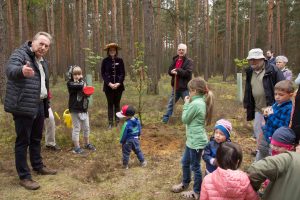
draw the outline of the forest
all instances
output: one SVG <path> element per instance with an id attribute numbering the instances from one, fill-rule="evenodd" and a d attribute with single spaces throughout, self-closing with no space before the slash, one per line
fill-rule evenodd
<path id="1" fill-rule="evenodd" d="M 183 100 L 174 105 L 174 111 L 168 123 L 162 123 L 162 118 L 167 107 L 172 89 L 167 71 L 176 53 L 178 44 L 183 43 L 187 45 L 187 56 L 193 60 L 193 77 L 200 76 L 207 80 L 209 90 L 213 92 L 215 101 L 212 123 L 205 127 L 208 138 L 214 135 L 216 121 L 222 118 L 229 120 L 232 124 L 230 140 L 242 146 L 243 160 L 240 169 L 246 171 L 255 159 L 251 153 L 256 150 L 256 141 L 252 136 L 253 124 L 246 119 L 246 112 L 241 103 L 236 97 L 237 87 L 236 73 L 241 71 L 249 63 L 245 60 L 251 48 L 260 48 L 265 52 L 270 49 L 276 55 L 285 55 L 288 59 L 287 67 L 293 71 L 294 79 L 300 71 L 300 0 L 0 0 L 0 159 L 0 199 L 99 199 L 150 200 L 154 199 L 173 200 L 184 199 L 179 195 L 170 191 L 172 185 L 178 183 L 182 178 L 181 157 L 186 143 L 186 126 L 182 123 Z M 57 170 L 57 176 L 42 176 L 32 173 L 34 179 L 40 183 L 41 188 L 33 192 L 20 187 L 15 165 L 15 153 L 16 131 L 13 115 L 4 111 L 3 100 L 5 96 L 7 79 L 5 71 L 7 61 L 14 50 L 33 37 L 38 31 L 46 31 L 54 37 L 46 58 L 49 63 L 51 99 L 51 107 L 55 115 L 55 131 L 57 144 L 62 148 L 58 151 L 49 150 L 43 137 L 41 148 L 44 163 L 49 167 Z M 124 60 L 126 75 L 124 83 L 125 89 L 120 105 L 130 104 L 136 107 L 138 116 L 142 123 L 141 147 L 148 163 L 146 167 L 141 167 L 134 154 L 130 158 L 129 169 L 124 169 L 122 163 L 122 147 L 120 143 L 121 126 L 107 127 L 107 100 L 102 90 L 104 83 L 99 73 L 102 60 L 107 56 L 106 45 L 112 42 L 117 43 L 122 49 L 117 53 Z M 89 105 L 90 140 L 97 149 L 81 155 L 73 154 L 72 129 L 66 125 L 63 116 L 68 107 L 68 89 L 66 83 L 66 73 L 70 65 L 79 65 L 83 70 L 83 74 L 92 77 L 94 92 Z M 205 163 L 201 161 L 202 173 L 204 177 Z M 236 64 L 236 59 L 243 61 L 242 67 Z M 85 137 L 80 133 L 80 142 Z"/>
<path id="2" fill-rule="evenodd" d="M 140 50 L 144 53 L 143 61 L 148 68 L 148 75 L 151 80 L 148 91 L 154 94 L 159 94 L 157 84 L 162 74 L 166 73 L 167 69 L 179 43 L 185 43 L 188 47 L 188 56 L 194 60 L 194 76 L 201 75 L 206 79 L 216 75 L 222 75 L 224 82 L 229 75 L 234 75 L 237 70 L 234 62 L 235 58 L 244 59 L 251 48 L 257 47 L 265 50 L 272 49 L 276 55 L 285 55 L 289 58 L 288 67 L 299 72 L 300 58 L 298 51 L 300 44 L 300 2 L 295 0 L 161 0 L 42 0 L 2 0 L 0 4 L 0 67 L 1 82 L 0 96 L 3 100 L 5 81 L 5 63 L 12 51 L 27 40 L 31 40 L 34 34 L 39 31 L 49 32 L 54 38 L 48 57 L 50 64 L 52 83 L 56 83 L 58 77 L 63 77 L 68 66 L 76 64 L 81 66 L 89 73 L 93 73 L 97 81 L 101 58 L 105 57 L 106 52 L 102 50 L 108 42 L 117 42 L 121 47 L 120 56 L 124 58 L 126 70 L 131 75 L 131 68 Z M 88 59 L 92 56 L 99 58 L 92 61 L 93 65 L 89 65 Z M 142 49 L 136 49 L 136 43 L 142 44 Z"/>

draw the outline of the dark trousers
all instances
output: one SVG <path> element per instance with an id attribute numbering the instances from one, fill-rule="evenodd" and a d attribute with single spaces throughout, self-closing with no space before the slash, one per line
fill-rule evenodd
<path id="1" fill-rule="evenodd" d="M 105 92 L 106 98 L 107 98 L 108 112 L 108 121 L 110 125 L 113 125 L 113 120 L 115 115 L 115 120 L 117 124 L 119 122 L 119 118 L 116 116 L 116 112 L 119 112 L 120 110 L 120 103 L 123 91 L 117 90 L 113 90 L 115 91 L 109 91 Z"/>
<path id="2" fill-rule="evenodd" d="M 123 165 L 128 165 L 131 151 L 133 150 L 136 155 L 137 155 L 138 159 L 141 163 L 144 162 L 144 156 L 142 152 L 140 147 L 140 143 L 138 139 L 135 139 L 131 138 L 133 139 L 128 139 L 125 144 L 122 145 L 123 163 Z"/>
<path id="3" fill-rule="evenodd" d="M 38 109 L 39 109 L 37 116 L 35 118 L 31 118 L 24 116 L 17 115 L 13 115 L 15 124 L 16 136 L 17 134 L 15 145 L 15 162 L 18 175 L 20 179 L 31 179 L 31 175 L 30 170 L 27 163 L 27 150 L 29 147 L 29 152 L 31 165 L 34 170 L 38 170 L 42 168 L 43 164 L 41 154 L 41 144 L 42 134 L 44 122 L 44 107 L 43 102 L 41 102 Z"/>

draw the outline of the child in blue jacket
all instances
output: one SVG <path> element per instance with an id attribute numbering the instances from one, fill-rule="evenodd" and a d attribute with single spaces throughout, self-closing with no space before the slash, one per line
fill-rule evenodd
<path id="1" fill-rule="evenodd" d="M 212 173 L 213 171 L 217 169 L 216 156 L 217 149 L 218 149 L 221 143 L 226 142 L 230 142 L 230 133 L 232 129 L 232 125 L 229 121 L 224 119 L 221 119 L 216 122 L 214 131 L 214 135 L 215 136 L 211 137 L 210 141 L 207 145 L 204 150 L 203 156 L 202 157 L 206 164 L 206 174 Z"/>
<path id="2" fill-rule="evenodd" d="M 137 155 L 138 159 L 143 167 L 146 166 L 147 162 L 145 161 L 143 153 L 140 147 L 140 144 L 139 137 L 141 134 L 141 126 L 140 122 L 138 118 L 134 117 L 135 111 L 134 107 L 133 107 L 129 105 L 124 105 L 121 111 L 116 113 L 117 117 L 121 119 L 122 118 L 126 118 L 126 120 L 123 125 L 122 128 L 120 136 L 120 142 L 122 145 L 123 163 L 123 167 L 128 170 L 128 165 L 131 151 L 133 150 L 136 155 Z"/>

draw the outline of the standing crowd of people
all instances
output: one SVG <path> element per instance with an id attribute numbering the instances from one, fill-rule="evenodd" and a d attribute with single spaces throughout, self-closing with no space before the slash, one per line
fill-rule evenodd
<path id="1" fill-rule="evenodd" d="M 227 119 L 219 119 L 215 124 L 212 138 L 207 137 L 206 126 L 212 123 L 214 96 L 207 83 L 202 77 L 192 77 L 193 67 L 193 60 L 187 57 L 187 46 L 179 43 L 177 51 L 168 70 L 171 80 L 172 91 L 167 106 L 166 112 L 162 117 L 162 122 L 167 124 L 174 110 L 175 103 L 181 98 L 184 102 L 181 119 L 186 128 L 186 142 L 181 161 L 182 169 L 182 175 L 180 183 L 172 186 L 170 191 L 181 194 L 183 198 L 204 200 L 209 199 L 259 199 L 259 195 L 264 199 L 285 199 L 294 200 L 299 199 L 300 193 L 297 188 L 299 181 L 300 154 L 294 151 L 300 151 L 299 143 L 300 135 L 300 73 L 293 83 L 293 74 L 287 67 L 288 59 L 284 56 L 274 57 L 274 52 L 268 50 L 265 57 L 262 50 L 258 48 L 251 49 L 248 54 L 249 67 L 245 70 L 246 76 L 245 93 L 243 102 L 248 122 L 253 120 L 253 136 L 256 140 L 257 148 L 253 153 L 256 157 L 254 162 L 245 173 L 239 169 L 243 160 L 243 153 L 241 148 L 237 143 L 231 142 L 232 123 Z M 20 181 L 20 185 L 29 190 L 36 190 L 41 186 L 32 179 L 31 171 L 27 163 L 27 153 L 29 150 L 30 162 L 33 170 L 42 175 L 55 175 L 57 171 L 44 166 L 41 155 L 41 143 L 44 124 L 46 129 L 45 144 L 48 149 L 61 150 L 55 140 L 55 124 L 52 110 L 50 106 L 49 73 L 47 62 L 44 58 L 50 47 L 52 40 L 51 35 L 45 32 L 38 32 L 31 41 L 27 42 L 13 52 L 9 59 L 6 67 L 7 85 L 4 107 L 6 112 L 12 113 L 15 126 L 16 135 L 15 150 L 15 162 Z M 143 153 L 139 139 L 142 131 L 141 123 L 135 115 L 135 108 L 131 105 L 120 106 L 122 95 L 124 90 L 125 70 L 123 59 L 118 56 L 118 52 L 121 48 L 115 43 L 109 43 L 104 49 L 107 53 L 107 57 L 103 59 L 100 72 L 103 79 L 103 88 L 107 101 L 108 129 L 119 125 L 120 119 L 125 118 L 121 129 L 120 142 L 122 146 L 122 160 L 124 169 L 128 169 L 131 150 L 135 153 L 142 167 L 146 166 L 147 162 Z M 73 152 L 81 155 L 85 150 L 96 151 L 96 147 L 89 140 L 90 128 L 88 108 L 90 95 L 95 91 L 84 81 L 82 69 L 76 65 L 70 67 L 67 85 L 69 96 L 69 108 L 72 118 L 72 140 L 74 145 Z M 201 171 L 201 158 L 205 161 L 206 168 L 204 177 Z M 79 136 L 82 128 L 84 144 L 80 145 Z M 193 183 L 192 191 L 188 189 L 193 177 Z M 299 88 L 295 93 L 295 83 Z M 257 192 L 262 187 L 263 191 Z"/>

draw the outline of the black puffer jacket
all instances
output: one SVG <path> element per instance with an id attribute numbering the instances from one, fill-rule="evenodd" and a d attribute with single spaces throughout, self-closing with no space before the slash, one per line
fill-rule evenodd
<path id="1" fill-rule="evenodd" d="M 275 103 L 274 94 L 274 87 L 278 81 L 285 80 L 285 79 L 282 72 L 274 65 L 269 63 L 265 60 L 265 73 L 263 77 L 263 85 L 265 93 L 266 100 L 267 106 L 270 106 Z M 246 68 L 246 80 L 244 98 L 243 102 L 244 106 L 244 107 L 247 111 L 247 120 L 249 121 L 254 119 L 255 115 L 255 103 L 254 98 L 252 92 L 251 80 L 253 71 L 251 67 Z"/>
<path id="2" fill-rule="evenodd" d="M 191 79 L 192 78 L 193 62 L 190 58 L 186 57 L 183 57 L 183 62 L 181 66 L 181 68 L 176 69 L 178 78 L 178 91 L 184 91 L 188 89 L 187 86 L 188 83 Z M 171 72 L 176 66 L 176 62 L 179 56 L 177 55 L 178 56 L 174 56 L 173 59 L 172 63 L 169 68 L 168 73 L 172 77 L 171 84 L 173 88 L 174 86 L 174 74 L 171 74 Z"/>
<path id="3" fill-rule="evenodd" d="M 38 110 L 38 105 L 40 102 L 41 78 L 37 63 L 35 59 L 35 54 L 30 50 L 31 42 L 29 41 L 24 44 L 18 49 L 16 49 L 10 57 L 7 64 L 6 69 L 7 82 L 6 93 L 5 99 L 4 106 L 5 111 L 11 113 L 15 115 L 19 115 L 31 117 L 36 117 Z M 30 78 L 23 77 L 22 69 L 23 65 L 25 65 L 27 61 L 29 62 L 31 67 L 34 71 L 34 76 Z M 46 87 L 49 95 L 49 77 L 48 66 L 46 61 L 41 61 L 45 73 L 46 81 Z M 45 117 L 48 117 L 49 97 L 44 100 L 44 107 Z"/>

